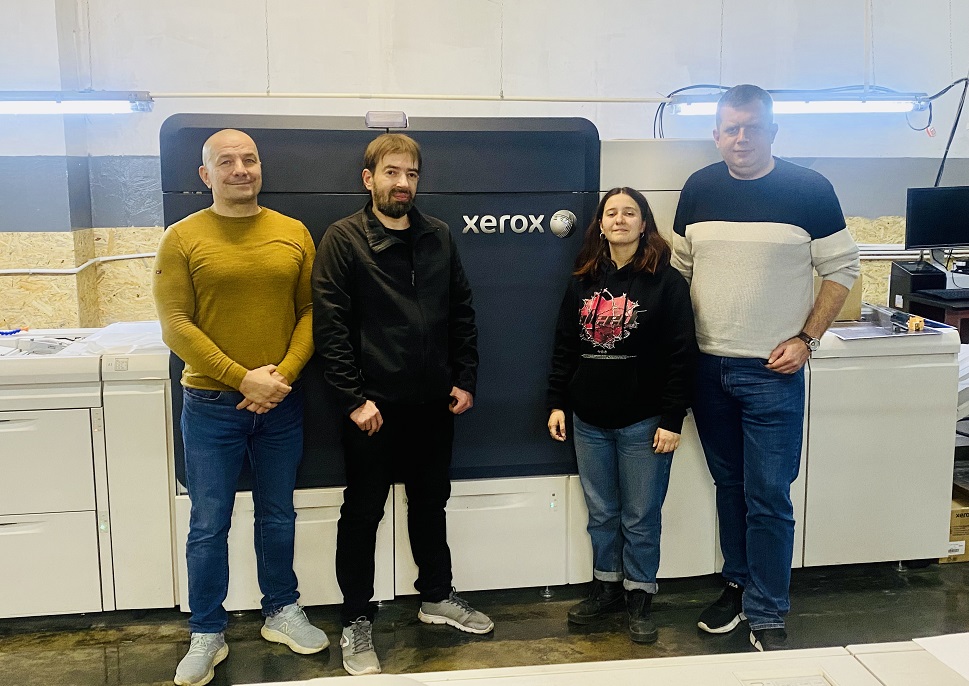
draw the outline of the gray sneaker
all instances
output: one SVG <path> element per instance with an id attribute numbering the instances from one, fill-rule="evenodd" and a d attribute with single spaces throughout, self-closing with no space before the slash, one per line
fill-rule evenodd
<path id="1" fill-rule="evenodd" d="M 446 624 L 465 632 L 477 634 L 484 634 L 493 630 L 494 624 L 490 618 L 481 612 L 475 610 L 452 590 L 448 598 L 437 603 L 423 602 L 418 613 L 418 617 L 422 622 L 430 624 Z"/>
<path id="2" fill-rule="evenodd" d="M 380 673 L 381 669 L 372 641 L 372 623 L 362 615 L 349 626 L 343 628 L 340 643 L 342 649 L 343 665 L 348 673 L 355 676 L 360 675 Z"/>
<path id="3" fill-rule="evenodd" d="M 329 646 L 329 641 L 324 631 L 316 627 L 310 623 L 303 610 L 298 604 L 293 603 L 286 606 L 271 616 L 267 616 L 260 632 L 263 638 L 271 642 L 281 643 L 286 645 L 295 652 L 301 654 L 311 654 L 319 652 Z"/>
<path id="4" fill-rule="evenodd" d="M 214 676 L 214 668 L 227 657 L 229 650 L 224 638 L 224 633 L 192 633 L 190 647 L 187 653 L 179 663 L 177 667 L 173 683 L 177 686 L 202 686 L 209 683 Z"/>

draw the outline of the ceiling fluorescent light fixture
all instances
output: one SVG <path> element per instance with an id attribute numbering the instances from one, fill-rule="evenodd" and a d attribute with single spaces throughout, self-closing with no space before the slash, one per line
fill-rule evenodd
<path id="1" fill-rule="evenodd" d="M 835 114 L 858 113 L 905 113 L 927 109 L 928 103 L 926 93 L 826 93 L 822 91 L 786 91 L 771 94 L 774 101 L 774 114 Z M 674 113 L 682 115 L 700 115 L 711 116 L 716 113 L 717 102 L 722 94 L 716 93 L 705 95 L 675 95 L 671 97 L 670 104 Z"/>
<path id="2" fill-rule="evenodd" d="M 153 100 L 147 91 L 0 91 L 0 114 L 114 114 L 152 111 Z"/>

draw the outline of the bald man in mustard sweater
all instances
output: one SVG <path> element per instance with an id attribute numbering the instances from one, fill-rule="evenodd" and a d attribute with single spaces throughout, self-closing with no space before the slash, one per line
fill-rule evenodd
<path id="1" fill-rule="evenodd" d="M 182 429 L 185 452 L 185 481 L 192 504 L 187 551 L 191 641 L 188 652 L 178 665 L 173 682 L 179 686 L 200 686 L 212 680 L 215 667 L 229 654 L 224 635 L 228 616 L 222 605 L 228 590 L 228 534 L 238 478 L 246 457 L 252 466 L 255 548 L 265 622 L 260 632 L 266 640 L 282 643 L 301 654 L 317 653 L 329 645 L 327 635 L 309 622 L 298 603 L 297 579 L 293 569 L 295 518 L 293 493 L 303 446 L 303 400 L 298 378 L 313 351 L 310 275 L 315 255 L 313 240 L 303 223 L 258 205 L 262 167 L 255 142 L 244 132 L 229 129 L 217 132 L 204 143 L 199 175 L 212 192 L 213 205 L 174 224 L 163 235 L 156 257 L 153 290 L 165 343 L 184 361 Z"/>

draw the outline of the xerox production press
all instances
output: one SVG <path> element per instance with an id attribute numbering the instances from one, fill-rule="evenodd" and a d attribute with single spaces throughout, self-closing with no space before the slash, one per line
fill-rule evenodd
<path id="1" fill-rule="evenodd" d="M 586 513 L 571 444 L 554 442 L 547 436 L 544 398 L 555 318 L 568 274 L 601 191 L 621 184 L 645 191 L 663 233 L 670 228 L 680 187 L 692 171 L 715 160 L 716 149 L 706 141 L 602 141 L 586 119 L 486 119 L 412 119 L 408 133 L 422 145 L 424 164 L 417 206 L 449 223 L 474 292 L 481 362 L 474 409 L 457 420 L 448 527 L 457 590 L 543 586 L 587 582 L 593 574 Z M 111 342 L 112 328 L 80 332 L 62 351 L 0 355 L 0 557 L 19 562 L 0 596 L 0 617 L 187 605 L 184 550 L 189 511 L 178 428 L 180 363 L 161 345 L 156 322 L 113 326 L 124 335 L 145 334 L 138 349 Z M 938 557 L 946 553 L 959 370 L 957 331 L 941 326 L 927 335 L 844 339 L 829 331 L 809 364 L 807 418 L 800 476 L 792 489 L 797 521 L 795 567 Z M 368 199 L 359 182 L 362 151 L 375 132 L 348 118 L 176 114 L 161 131 L 162 188 L 166 225 L 210 204 L 196 171 L 201 143 L 214 131 L 228 127 L 246 129 L 259 143 L 267 174 L 259 202 L 304 221 L 317 242 L 329 223 L 362 207 Z M 343 475 L 337 416 L 314 360 L 305 371 L 307 441 L 294 500 L 297 509 L 296 566 L 302 603 L 314 605 L 340 602 L 333 561 Z M 661 578 L 707 575 L 719 569 L 714 490 L 691 417 L 687 417 L 665 504 Z M 413 593 L 416 571 L 408 545 L 404 488 L 395 486 L 388 497 L 377 543 L 376 600 Z M 230 610 L 259 607 L 252 539 L 252 504 L 247 473 L 239 482 L 230 536 Z M 549 219 L 561 209 L 577 216 L 577 228 L 565 236 L 551 232 Z M 920 427 L 917 432 L 898 433 L 900 425 Z"/>
<path id="2" fill-rule="evenodd" d="M 120 323 L 102 329 L 33 331 L 0 339 L 0 509 L 0 555 L 5 583 L 0 591 L 0 616 L 9 617 L 168 607 L 175 603 L 172 514 L 171 391 L 167 350 L 161 343 L 157 322 Z"/>

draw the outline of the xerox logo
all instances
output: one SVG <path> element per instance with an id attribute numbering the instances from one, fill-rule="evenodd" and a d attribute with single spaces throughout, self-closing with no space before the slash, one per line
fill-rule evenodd
<path id="1" fill-rule="evenodd" d="M 505 234 L 506 230 L 517 234 L 534 232 L 545 233 L 542 225 L 545 215 L 528 215 L 518 214 L 516 215 L 501 215 L 497 217 L 493 215 L 477 215 L 471 216 L 463 215 L 465 226 L 461 233 Z"/>
<path id="2" fill-rule="evenodd" d="M 507 214 L 498 216 L 490 215 L 463 215 L 465 225 L 462 233 L 504 234 L 506 231 L 518 234 L 538 232 L 543 234 L 546 228 L 542 225 L 545 215 L 520 214 L 512 215 Z M 574 213 L 568 210 L 558 210 L 552 214 L 549 223 L 549 228 L 552 234 L 560 238 L 565 238 L 570 235 L 576 223 L 576 217 Z"/>

